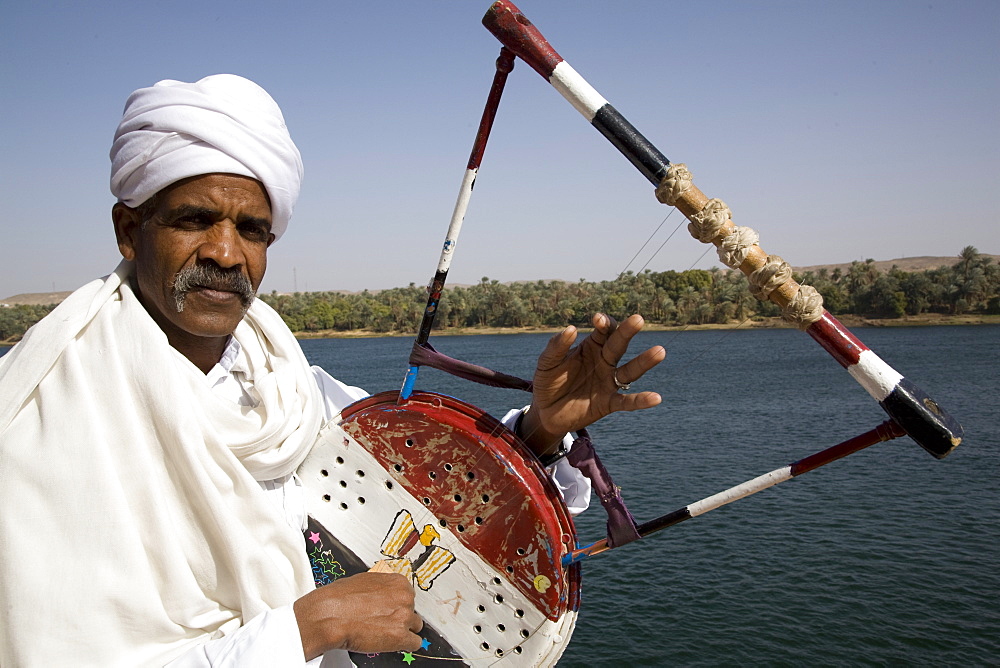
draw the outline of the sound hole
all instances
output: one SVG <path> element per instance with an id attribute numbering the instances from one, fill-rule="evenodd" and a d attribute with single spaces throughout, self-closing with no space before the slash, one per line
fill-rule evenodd
<path id="1" fill-rule="evenodd" d="M 482 627 L 479 625 L 475 625 L 473 628 L 473 629 L 475 633 L 480 634 L 482 631 Z"/>
<path id="2" fill-rule="evenodd" d="M 452 471 L 453 467 L 450 463 L 446 463 L 443 467 L 445 470 L 449 472 Z"/>
<path id="3" fill-rule="evenodd" d="M 329 476 L 329 472 L 325 469 L 324 469 L 320 471 L 320 472 L 322 476 L 327 477 Z"/>
<path id="4" fill-rule="evenodd" d="M 466 475 L 467 479 L 471 481 L 475 479 L 475 473 L 470 471 Z"/>

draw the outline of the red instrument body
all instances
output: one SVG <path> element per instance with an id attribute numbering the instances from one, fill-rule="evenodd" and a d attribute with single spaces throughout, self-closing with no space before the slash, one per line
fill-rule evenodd
<path id="1" fill-rule="evenodd" d="M 323 563 L 337 562 L 342 576 L 381 562 L 412 578 L 417 592 L 416 610 L 424 619 L 430 646 L 413 654 L 417 657 L 459 658 L 470 664 L 551 665 L 557 661 L 572 634 L 580 601 L 580 564 L 563 568 L 563 558 L 577 546 L 574 525 L 560 495 L 533 454 L 499 421 L 475 407 L 445 395 L 418 391 L 401 403 L 397 392 L 385 392 L 354 403 L 323 429 L 316 447 L 298 471 L 308 494 L 307 503 L 313 521 L 307 536 L 318 533 L 322 539 L 306 543 Z M 358 665 L 385 660 L 398 664 L 398 653 L 382 657 L 352 656 Z"/>

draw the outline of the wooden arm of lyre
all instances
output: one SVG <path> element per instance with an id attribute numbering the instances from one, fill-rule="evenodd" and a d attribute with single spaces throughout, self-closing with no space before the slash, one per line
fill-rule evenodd
<path id="1" fill-rule="evenodd" d="M 509 0 L 499 0 L 491 6 L 483 20 L 484 25 L 507 47 L 545 78 L 657 188 L 657 197 L 662 202 L 676 207 L 695 225 L 703 225 L 704 213 L 713 208 L 716 221 L 726 218 L 722 224 L 710 229 L 703 226 L 695 236 L 704 242 L 738 247 L 738 252 L 727 256 L 724 263 L 745 273 L 751 282 L 755 296 L 772 301 L 782 308 L 784 318 L 795 321 L 828 351 L 911 437 L 936 458 L 944 458 L 962 441 L 962 426 L 932 399 L 883 361 L 822 307 L 822 298 L 812 287 L 799 285 L 791 276 L 791 269 L 781 258 L 769 255 L 757 245 L 755 233 L 750 242 L 734 242 L 738 229 L 728 217 L 728 209 L 719 200 L 711 200 L 692 184 L 687 173 L 676 184 L 681 165 L 673 165 L 556 52 L 531 22 Z M 785 279 L 778 284 L 759 282 L 777 275 Z M 772 268 L 781 264 L 782 270 L 776 273 Z"/>

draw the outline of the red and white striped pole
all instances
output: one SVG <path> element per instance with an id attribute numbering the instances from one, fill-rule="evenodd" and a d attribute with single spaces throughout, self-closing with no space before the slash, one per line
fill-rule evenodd
<path id="1" fill-rule="evenodd" d="M 508 48 L 502 47 L 496 62 L 496 70 L 467 166 L 463 176 L 435 274 L 430 283 L 428 299 L 415 342 L 415 346 L 423 346 L 428 341 L 447 276 L 471 197 L 508 74 L 513 70 L 515 56 Z M 412 395 L 420 365 L 410 362 L 400 393 L 401 402 Z"/>
<path id="2" fill-rule="evenodd" d="M 674 511 L 639 525 L 636 530 L 641 538 L 698 516 L 786 481 L 859 451 L 872 445 L 902 436 L 906 432 L 892 420 L 887 420 L 874 429 L 788 465 L 772 471 Z M 563 558 L 565 566 L 613 549 L 606 538 L 572 551 Z"/>
<path id="3" fill-rule="evenodd" d="M 659 201 L 678 208 L 691 222 L 688 230 L 703 242 L 716 244 L 727 265 L 742 270 L 748 277 L 757 297 L 770 300 L 784 309 L 786 318 L 796 321 L 856 379 L 906 433 L 936 458 L 944 458 L 962 441 L 962 426 L 925 393 L 882 360 L 822 307 L 822 299 L 813 288 L 797 284 L 791 277 L 791 269 L 780 257 L 770 256 L 758 246 L 756 232 L 733 224 L 727 207 L 719 200 L 710 200 L 693 184 L 684 165 L 672 164 L 559 55 L 515 5 L 507 0 L 497 0 L 486 13 L 483 23 L 501 42 L 545 78 L 656 187 Z"/>

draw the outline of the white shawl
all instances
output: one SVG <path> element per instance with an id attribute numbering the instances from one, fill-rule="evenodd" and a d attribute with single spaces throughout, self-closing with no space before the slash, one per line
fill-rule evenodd
<path id="1" fill-rule="evenodd" d="M 314 587 L 302 539 L 267 499 L 257 482 L 293 473 L 314 441 L 323 415 L 318 391 L 298 343 L 275 312 L 257 299 L 234 334 L 246 352 L 251 379 L 261 402 L 257 408 L 240 407 L 212 394 L 202 372 L 170 346 L 129 286 L 130 264 L 123 262 L 110 277 L 88 284 L 69 297 L 0 360 L 0 666 L 85 665 L 104 666 L 161 665 L 193 644 L 228 633 L 264 610 L 290 603 Z"/>

